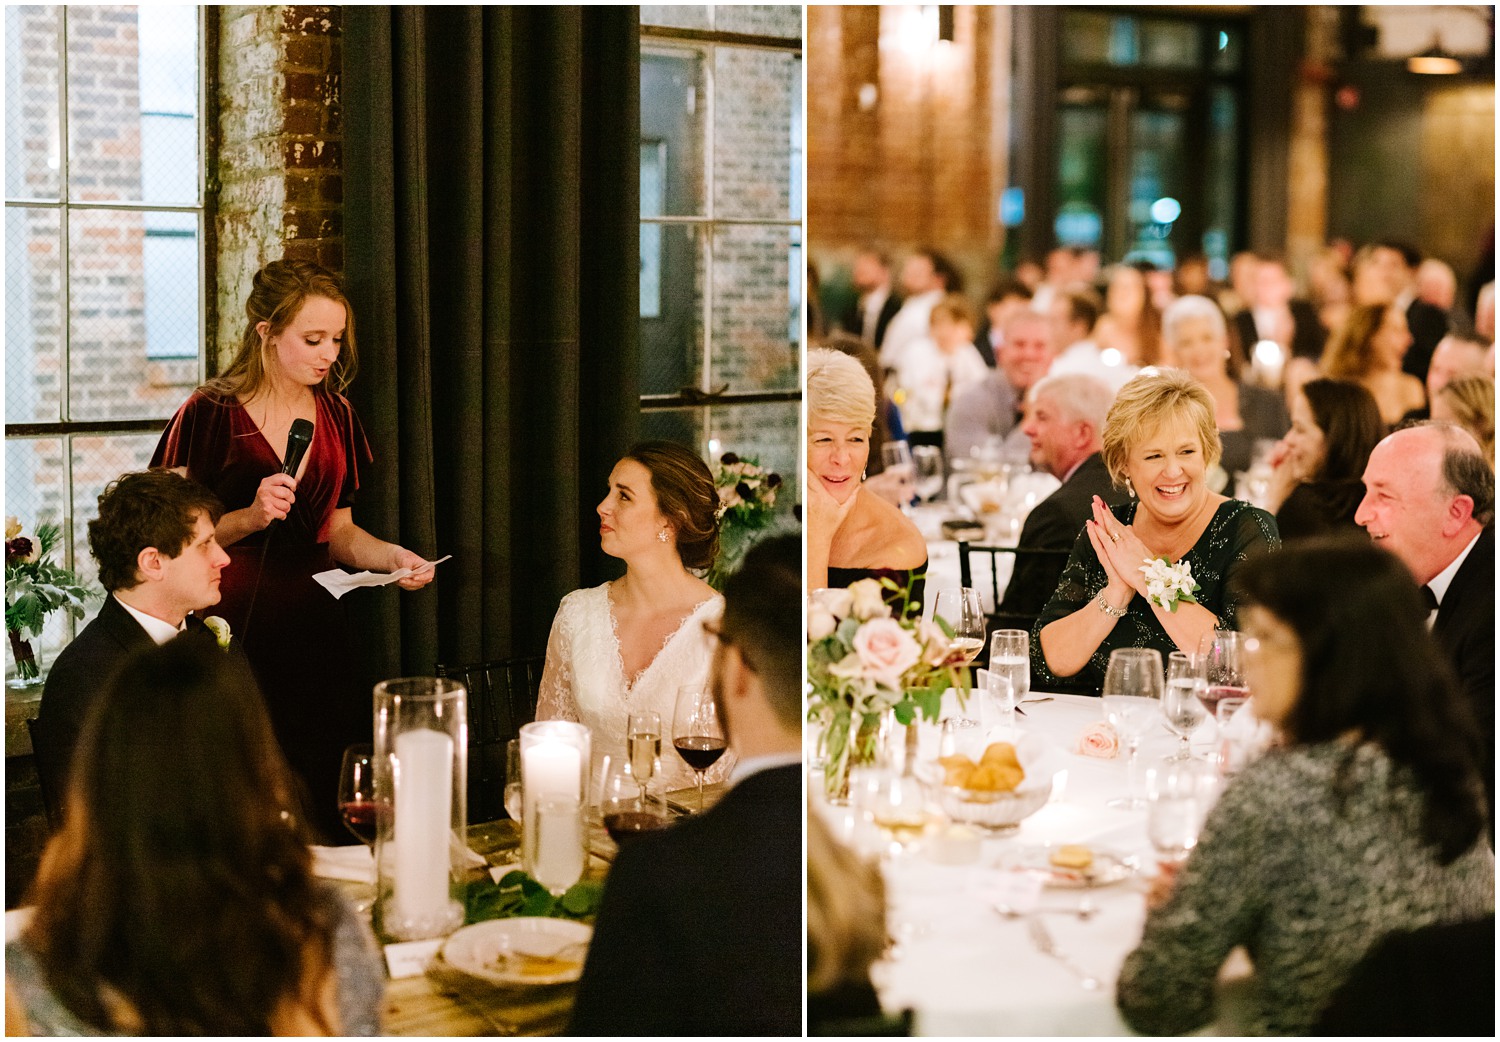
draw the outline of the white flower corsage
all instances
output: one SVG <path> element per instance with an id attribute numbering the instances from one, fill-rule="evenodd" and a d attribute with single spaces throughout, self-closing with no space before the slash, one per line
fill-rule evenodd
<path id="1" fill-rule="evenodd" d="M 210 616 L 203 620 L 204 624 L 214 635 L 220 649 L 227 651 L 232 639 L 231 629 L 226 620 L 218 616 Z"/>
<path id="2" fill-rule="evenodd" d="M 1194 593 L 1201 588 L 1193 578 L 1190 564 L 1183 560 L 1174 565 L 1165 556 L 1154 559 L 1147 559 L 1139 569 L 1147 580 L 1147 598 L 1149 602 L 1175 613 L 1177 605 L 1182 602 L 1197 603 Z"/>

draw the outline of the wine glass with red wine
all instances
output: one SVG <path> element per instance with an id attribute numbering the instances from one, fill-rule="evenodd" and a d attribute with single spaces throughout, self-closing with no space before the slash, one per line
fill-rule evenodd
<path id="1" fill-rule="evenodd" d="M 604 757 L 599 804 L 602 823 L 616 846 L 622 846 L 629 840 L 644 833 L 666 828 L 670 823 L 666 809 L 659 798 L 648 794 L 635 777 L 630 757 Z"/>
<path id="2" fill-rule="evenodd" d="M 344 751 L 340 772 L 338 794 L 338 806 L 344 825 L 362 842 L 373 849 L 377 828 L 377 805 L 374 794 L 374 778 L 373 751 L 371 745 L 351 745 Z"/>
<path id="3" fill-rule="evenodd" d="M 673 746 L 696 775 L 698 794 L 698 810 L 703 810 L 703 795 L 704 773 L 722 757 L 727 748 L 727 741 L 719 719 L 717 706 L 710 688 L 705 685 L 686 685 L 679 688 L 674 708 L 673 731 Z"/>
<path id="4" fill-rule="evenodd" d="M 1216 718 L 1216 710 L 1220 701 L 1231 698 L 1250 698 L 1249 682 L 1246 669 L 1245 635 L 1233 630 L 1216 630 L 1202 638 L 1199 648 L 1199 658 L 1205 681 L 1199 697 L 1209 717 Z"/>

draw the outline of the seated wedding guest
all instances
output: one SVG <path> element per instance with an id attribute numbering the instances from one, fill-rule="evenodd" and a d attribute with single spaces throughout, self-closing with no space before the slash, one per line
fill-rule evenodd
<path id="1" fill-rule="evenodd" d="M 1378 942 L 1340 987 L 1310 1033 L 1321 1036 L 1356 1037 L 1495 1037 L 1496 919 L 1493 913 L 1481 918 L 1393 932 Z"/>
<path id="2" fill-rule="evenodd" d="M 878 868 L 835 839 L 819 811 L 810 808 L 807 814 L 807 871 L 806 876 L 808 1029 L 810 1035 L 863 1035 L 858 1026 L 881 1018 L 882 1010 L 870 977 L 870 967 L 882 957 L 887 941 L 884 882 Z"/>
<path id="3" fill-rule="evenodd" d="M 802 798 L 801 734 L 803 673 L 801 539 L 789 534 L 767 538 L 749 549 L 743 567 L 727 581 L 711 681 L 730 748 L 739 758 L 727 792 L 711 809 L 659 832 L 638 837 L 622 849 L 609 874 L 573 1010 L 569 1034 L 621 1036 L 798 1035 L 802 1034 Z"/>
<path id="4" fill-rule="evenodd" d="M 984 381 L 990 372 L 973 343 L 974 325 L 968 304 L 957 294 L 949 294 L 931 308 L 929 334 L 908 345 L 896 373 L 896 383 L 904 400 L 901 406 L 902 421 L 912 444 L 941 445 L 943 428 L 949 405 L 963 395 L 967 389 Z"/>
<path id="5" fill-rule="evenodd" d="M 1081 373 L 1101 379 L 1114 394 L 1139 372 L 1140 366 L 1126 365 L 1115 351 L 1107 359 L 1091 335 L 1102 306 L 1096 293 L 1086 286 L 1074 285 L 1054 295 L 1048 314 L 1053 324 L 1053 341 L 1057 351 L 1048 374 Z"/>
<path id="6" fill-rule="evenodd" d="M 807 590 L 846 586 L 862 578 L 889 578 L 903 588 L 911 587 L 911 600 L 920 603 L 927 560 L 926 543 L 915 525 L 892 503 L 862 491 L 876 404 L 874 387 L 859 364 L 847 356 L 823 348 L 808 352 L 806 378 L 808 447 L 805 516 L 807 547 Z"/>
<path id="7" fill-rule="evenodd" d="M 1427 403 L 1422 381 L 1402 369 L 1402 361 L 1411 343 L 1404 312 L 1391 305 L 1354 306 L 1344 325 L 1331 336 L 1321 362 L 1324 375 L 1330 378 L 1356 381 L 1366 387 L 1375 399 L 1384 423 L 1394 427 L 1409 411 L 1423 408 Z"/>
<path id="8" fill-rule="evenodd" d="M 1033 296 L 1032 290 L 1019 281 L 1012 279 L 1003 279 L 992 288 L 985 305 L 983 320 L 975 335 L 974 342 L 976 347 L 987 366 L 993 369 L 997 363 L 997 353 L 1012 315 L 1020 311 L 1030 309 Z"/>
<path id="9" fill-rule="evenodd" d="M 886 326 L 885 335 L 879 348 L 881 365 L 888 370 L 898 370 L 910 344 L 928 335 L 932 308 L 948 294 L 962 292 L 962 278 L 949 260 L 935 249 L 923 248 L 908 257 L 903 264 L 900 277 L 901 306 Z"/>
<path id="10" fill-rule="evenodd" d="M 1032 445 L 1030 460 L 1034 468 L 1055 475 L 1063 485 L 1035 506 L 1027 516 L 1019 538 L 1019 550 L 1070 550 L 1092 513 L 1093 498 L 1102 497 L 1111 507 L 1127 502 L 1124 492 L 1116 490 L 1100 455 L 1102 429 L 1114 395 L 1095 377 L 1073 373 L 1043 377 L 1031 390 L 1029 414 L 1022 426 Z M 1039 614 L 1056 589 L 1064 562 L 1034 557 L 1018 557 L 998 613 L 1035 616 Z"/>
<path id="11" fill-rule="evenodd" d="M 1247 307 L 1233 316 L 1234 325 L 1241 348 L 1247 356 L 1253 354 L 1253 347 L 1258 341 L 1269 340 L 1281 345 L 1286 361 L 1295 358 L 1307 359 L 1315 364 L 1322 354 L 1327 334 L 1319 320 L 1317 311 L 1310 302 L 1295 297 L 1295 286 L 1284 261 L 1278 257 L 1258 257 L 1252 287 L 1252 298 Z"/>
<path id="12" fill-rule="evenodd" d="M 1486 747 L 1481 763 L 1492 816 L 1494 807 L 1495 703 L 1495 562 L 1493 458 L 1484 456 L 1470 434 L 1452 425 L 1435 422 L 1398 431 L 1384 438 L 1371 453 L 1363 477 L 1367 492 L 1354 518 L 1378 545 L 1398 556 L 1429 598 L 1429 626 L 1453 667 Z"/>
<path id="13" fill-rule="evenodd" d="M 194 634 L 131 655 L 102 690 L 80 738 L 64 824 L 48 846 L 28 900 L 36 914 L 18 940 L 6 945 L 7 1010 L 24 1011 L 24 1021 L 6 1023 L 7 1033 L 167 1035 L 378 1035 L 383 971 L 367 927 L 334 887 L 312 877 L 308 830 L 293 797 L 294 781 L 272 732 L 260 693 L 246 663 Z"/>
<path id="14" fill-rule="evenodd" d="M 1138 267 L 1122 264 L 1113 268 L 1105 293 L 1104 310 L 1093 330 L 1093 339 L 1103 352 L 1117 351 L 1120 362 L 1126 365 L 1141 366 L 1157 365 L 1162 359 L 1161 314 L 1148 293 L 1145 275 Z"/>
<path id="15" fill-rule="evenodd" d="M 1230 478 L 1249 469 L 1256 441 L 1280 439 L 1290 425 L 1282 396 L 1275 391 L 1243 382 L 1244 358 L 1230 336 L 1223 314 L 1216 304 L 1204 297 L 1184 297 L 1173 304 L 1162 318 L 1163 337 L 1179 368 L 1185 369 L 1205 387 L 1213 399 L 1222 452 L 1220 465 Z"/>
<path id="16" fill-rule="evenodd" d="M 596 587 L 572 592 L 562 599 L 551 628 L 538 698 L 537 720 L 562 719 L 585 723 L 591 730 L 591 777 L 596 777 L 606 754 L 618 759 L 626 752 L 628 718 L 631 711 L 654 710 L 669 731 L 679 687 L 706 682 L 714 643 L 703 627 L 717 618 L 724 601 L 709 585 L 688 570 L 709 568 L 718 552 L 717 494 L 711 470 L 691 449 L 669 441 L 647 441 L 633 446 L 610 472 L 608 494 L 598 507 L 602 551 L 625 562 L 625 576 Z M 694 785 L 695 774 L 676 755 L 661 758 L 666 790 Z M 727 755 L 704 776 L 710 781 L 721 780 L 728 772 Z"/>
<path id="17" fill-rule="evenodd" d="M 1488 375 L 1485 360 L 1487 344 L 1479 339 L 1477 334 L 1465 334 L 1450 333 L 1441 340 L 1434 351 L 1425 381 L 1429 405 L 1434 402 L 1443 388 L 1453 381 L 1462 377 Z M 1429 418 L 1413 414 L 1411 418 Z"/>
<path id="18" fill-rule="evenodd" d="M 1057 588 L 1032 630 L 1031 662 L 1040 687 L 1060 677 L 1071 688 L 1100 689 L 1111 650 L 1122 647 L 1153 647 L 1165 658 L 1174 649 L 1196 654 L 1201 638 L 1217 628 L 1236 628 L 1238 603 L 1227 586 L 1235 571 L 1250 557 L 1279 545 L 1275 520 L 1263 510 L 1213 492 L 1207 485 L 1207 472 L 1220 458 L 1213 399 L 1199 382 L 1181 370 L 1149 368 L 1123 388 L 1105 419 L 1101 456 L 1116 486 L 1126 488 L 1133 502 L 1111 509 L 1096 497 L 1091 518 L 1076 541 Z M 1190 568 L 1197 603 L 1175 602 L 1170 606 L 1152 599 L 1142 564 L 1161 557 Z"/>
<path id="19" fill-rule="evenodd" d="M 876 422 L 872 428 L 868 469 L 872 476 L 884 472 L 882 446 L 893 441 L 906 441 L 906 433 L 901 421 L 899 410 L 885 389 L 885 379 L 875 350 L 863 340 L 846 333 L 837 333 L 823 339 L 819 346 L 838 351 L 855 359 L 863 366 L 875 389 L 879 404 Z"/>
<path id="20" fill-rule="evenodd" d="M 1370 453 L 1384 435 L 1384 428 L 1372 395 L 1363 387 L 1354 382 L 1317 379 L 1303 385 L 1292 402 L 1292 426 L 1273 457 L 1273 469 L 1265 506 L 1276 515 L 1277 525 L 1283 540 L 1346 530 L 1357 531 L 1354 515 L 1365 493 L 1362 477 Z"/>
<path id="21" fill-rule="evenodd" d="M 1247 665 L 1254 712 L 1279 732 L 1279 745 L 1235 776 L 1209 813 L 1194 849 L 1180 869 L 1165 866 L 1150 896 L 1142 940 L 1124 962 L 1116 988 L 1119 1008 L 1133 1030 L 1156 1034 L 1187 1034 L 1212 1019 L 1215 978 L 1233 947 L 1244 945 L 1254 964 L 1239 1030 L 1247 1034 L 1305 1034 L 1362 956 L 1390 931 L 1479 917 L 1495 909 L 1494 856 L 1486 844 L 1476 736 L 1442 655 L 1423 627 L 1424 607 L 1417 587 L 1396 559 L 1347 536 L 1301 542 L 1246 564 L 1234 580 L 1243 595 L 1241 623 L 1252 643 Z"/>
<path id="22" fill-rule="evenodd" d="M 987 373 L 984 379 L 955 397 L 947 417 L 944 435 L 945 451 L 949 459 L 965 458 L 991 440 L 998 440 L 1003 457 L 1019 462 L 1029 454 L 1029 442 L 1020 428 L 1026 394 L 1036 381 L 1048 373 L 1054 354 L 1054 327 L 1048 317 L 1023 309 L 1011 315 L 998 350 L 996 369 Z"/>
<path id="23" fill-rule="evenodd" d="M 1495 383 L 1489 376 L 1470 376 L 1451 381 L 1445 385 L 1432 403 L 1432 419 L 1457 424 L 1474 436 L 1486 458 L 1493 462 L 1495 457 Z"/>
<path id="24" fill-rule="evenodd" d="M 88 714 L 115 668 L 134 650 L 165 643 L 183 630 L 204 631 L 203 623 L 189 614 L 220 602 L 220 574 L 230 559 L 215 540 L 215 526 L 224 509 L 215 495 L 200 484 L 170 471 L 161 469 L 128 474 L 109 484 L 98 499 L 98 516 L 88 524 L 90 550 L 97 563 L 100 584 L 107 593 L 98 613 L 59 654 L 46 680 L 37 720 L 36 766 L 45 791 L 60 796 L 67 791 L 67 767 Z"/>

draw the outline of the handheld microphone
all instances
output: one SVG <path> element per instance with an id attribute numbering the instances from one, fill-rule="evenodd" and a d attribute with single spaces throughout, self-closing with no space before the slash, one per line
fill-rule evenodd
<path id="1" fill-rule="evenodd" d="M 287 446 L 284 456 L 284 463 L 281 474 L 294 477 L 309 446 L 314 432 L 314 425 L 306 419 L 298 418 L 292 422 L 289 432 Z"/>

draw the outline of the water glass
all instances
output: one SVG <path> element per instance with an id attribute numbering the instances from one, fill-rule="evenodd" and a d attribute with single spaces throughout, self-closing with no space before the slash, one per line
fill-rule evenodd
<path id="1" fill-rule="evenodd" d="M 981 734 L 981 721 L 968 717 L 950 717 L 941 721 L 939 753 L 940 757 L 959 755 L 968 755 L 972 758 L 973 747 L 977 736 Z"/>
<path id="2" fill-rule="evenodd" d="M 1195 657 L 1180 651 L 1172 651 L 1169 656 L 1162 706 L 1167 725 L 1182 740 L 1179 749 L 1170 759 L 1174 762 L 1180 762 L 1191 758 L 1191 733 L 1207 718 L 1207 712 L 1201 700 L 1205 684 L 1202 663 Z"/>
<path id="3" fill-rule="evenodd" d="M 1234 718 L 1246 704 L 1248 700 L 1244 698 L 1224 698 L 1217 703 L 1215 711 L 1218 737 L 1218 750 L 1217 763 L 1220 774 L 1225 777 L 1232 776 L 1244 768 L 1253 757 L 1255 738 L 1255 728 L 1249 719 L 1233 723 Z"/>
<path id="4" fill-rule="evenodd" d="M 938 447 L 929 445 L 919 445 L 911 449 L 916 475 L 916 491 L 919 497 L 925 501 L 932 501 L 944 488 L 944 471 L 942 451 Z"/>
<path id="5" fill-rule="evenodd" d="M 1168 761 L 1148 772 L 1147 786 L 1148 792 L 1147 835 L 1161 860 L 1175 862 L 1185 860 L 1195 845 L 1203 822 L 1212 804 L 1216 791 L 1216 781 L 1211 770 L 1198 761 L 1176 762 Z"/>
<path id="6" fill-rule="evenodd" d="M 1011 678 L 1006 673 L 992 669 L 985 671 L 985 683 L 981 697 L 981 718 L 987 732 L 993 728 L 1015 729 L 1017 700 Z"/>
<path id="7" fill-rule="evenodd" d="M 911 450 L 906 441 L 890 441 L 882 444 L 882 461 L 884 472 L 892 474 L 899 478 L 902 484 L 900 501 L 902 512 L 909 512 L 915 484 L 916 470 Z"/>
<path id="8" fill-rule="evenodd" d="M 1140 810 L 1145 803 L 1138 795 L 1137 773 L 1140 742 L 1153 723 L 1160 719 L 1163 684 L 1163 671 L 1160 653 L 1153 648 L 1123 648 L 1111 653 L 1102 690 L 1104 711 L 1109 722 L 1126 744 L 1128 759 L 1128 795 L 1109 801 L 1109 806 Z"/>
<path id="9" fill-rule="evenodd" d="M 989 663 L 988 668 L 991 674 L 999 673 L 1009 680 L 1016 705 L 1029 694 L 1030 674 L 1029 643 L 1030 637 L 1029 631 L 1016 629 L 1001 629 L 991 634 Z"/>

